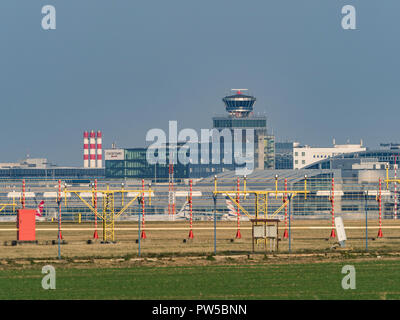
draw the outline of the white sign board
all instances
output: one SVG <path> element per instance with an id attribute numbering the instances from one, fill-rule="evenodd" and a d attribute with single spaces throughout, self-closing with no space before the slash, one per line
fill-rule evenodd
<path id="1" fill-rule="evenodd" d="M 346 241 L 347 239 L 345 232 L 343 221 L 341 217 L 336 217 L 335 220 L 335 225 L 337 233 L 337 237 L 339 242 Z"/>
<path id="2" fill-rule="evenodd" d="M 370 196 L 378 196 L 379 194 L 379 190 L 367 190 L 367 195 Z M 391 194 L 392 193 L 388 190 L 381 190 L 381 196 L 390 196 Z"/>
<path id="3" fill-rule="evenodd" d="M 43 195 L 44 198 L 57 198 L 58 196 L 58 192 L 44 192 Z M 71 197 L 71 193 L 66 193 L 62 191 L 61 193 L 61 197 L 63 198 L 67 197 L 67 198 Z"/>
<path id="4" fill-rule="evenodd" d="M 96 194 L 93 192 L 84 192 L 79 194 L 81 196 L 79 197 L 86 198 L 91 198 Z M 105 197 L 106 194 L 101 192 L 97 192 L 97 196 L 98 198 Z"/>
<path id="5" fill-rule="evenodd" d="M 266 228 L 266 237 L 271 238 L 276 238 L 277 236 L 277 226 L 275 225 L 267 225 Z"/>
<path id="6" fill-rule="evenodd" d="M 257 238 L 265 238 L 265 227 L 262 225 L 258 225 L 260 226 L 253 226 L 254 237 Z"/>
<path id="7" fill-rule="evenodd" d="M 136 197 L 140 197 L 142 196 L 142 192 L 128 192 L 127 195 L 127 197 L 132 198 Z M 149 197 L 149 193 L 147 192 L 145 192 L 144 195 L 145 199 L 147 197 Z M 152 190 L 150 193 L 151 198 L 152 197 L 154 197 L 154 193 Z"/>
<path id="8" fill-rule="evenodd" d="M 124 149 L 106 149 L 105 152 L 105 160 L 124 160 Z"/>
<path id="9" fill-rule="evenodd" d="M 189 191 L 176 191 L 175 194 L 176 197 L 188 197 L 189 195 Z M 200 197 L 202 196 L 202 192 L 200 191 L 192 191 L 192 197 Z"/>
<path id="10" fill-rule="evenodd" d="M 282 198 L 284 195 L 284 193 L 280 193 L 278 192 L 276 193 L 269 193 L 269 197 L 273 198 L 274 197 Z"/>
<path id="11" fill-rule="evenodd" d="M 332 195 L 332 191 L 330 190 L 321 190 L 317 191 L 316 195 L 319 196 L 330 196 Z M 344 194 L 344 192 L 339 190 L 340 191 L 334 191 L 333 194 L 335 197 L 343 196 Z"/>
<path id="12" fill-rule="evenodd" d="M 12 191 L 14 192 L 9 192 L 7 195 L 8 198 L 18 198 L 16 197 L 20 198 L 24 195 L 23 194 L 22 192 L 18 192 Z M 25 198 L 33 198 L 35 197 L 35 193 L 31 192 L 25 192 Z"/>

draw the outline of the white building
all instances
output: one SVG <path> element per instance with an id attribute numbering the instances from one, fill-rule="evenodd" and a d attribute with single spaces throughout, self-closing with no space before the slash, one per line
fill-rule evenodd
<path id="1" fill-rule="evenodd" d="M 335 156 L 340 154 L 364 151 L 367 149 L 362 146 L 362 142 L 359 144 L 348 144 L 340 145 L 334 144 L 333 147 L 319 147 L 301 146 L 297 146 L 293 148 L 293 169 L 300 169 L 305 167 L 311 164 L 327 158 Z"/>
<path id="2" fill-rule="evenodd" d="M 43 158 L 26 158 L 26 159 L 19 161 L 21 162 L 7 163 L 0 163 L 0 169 L 22 168 L 26 169 L 31 168 L 43 169 L 48 168 L 53 166 L 55 165 L 50 164 L 47 159 Z"/>

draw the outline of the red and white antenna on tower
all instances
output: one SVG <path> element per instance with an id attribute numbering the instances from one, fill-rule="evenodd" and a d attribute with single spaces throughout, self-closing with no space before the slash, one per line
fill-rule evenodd
<path id="1" fill-rule="evenodd" d="M 95 139 L 95 132 L 92 130 L 91 129 L 90 136 L 90 168 L 95 168 L 96 166 L 96 156 Z"/>
<path id="2" fill-rule="evenodd" d="M 99 131 L 97 131 L 97 142 L 96 140 L 97 146 L 97 168 L 102 168 L 102 133 L 99 129 Z"/>
<path id="3" fill-rule="evenodd" d="M 88 168 L 89 166 L 89 135 L 88 131 L 84 131 L 84 136 L 83 134 L 84 139 L 83 144 L 84 144 L 83 148 L 84 146 L 83 160 L 84 158 L 84 168 Z"/>

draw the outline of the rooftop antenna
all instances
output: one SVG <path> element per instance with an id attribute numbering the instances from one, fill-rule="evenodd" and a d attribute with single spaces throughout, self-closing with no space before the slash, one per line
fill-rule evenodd
<path id="1" fill-rule="evenodd" d="M 231 91 L 236 91 L 237 94 L 242 94 L 242 91 L 248 91 L 248 89 L 231 89 Z"/>

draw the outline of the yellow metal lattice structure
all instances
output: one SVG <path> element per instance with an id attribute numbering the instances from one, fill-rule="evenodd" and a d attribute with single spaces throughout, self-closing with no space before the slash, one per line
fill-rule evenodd
<path id="1" fill-rule="evenodd" d="M 14 203 L 11 204 L 7 203 L 0 203 L 0 212 L 2 212 L 6 207 L 11 206 L 12 206 L 13 210 L 13 212 L 14 212 L 16 204 Z"/>
<path id="2" fill-rule="evenodd" d="M 65 187 L 64 194 L 66 198 L 69 192 L 70 193 L 75 195 L 98 217 L 103 220 L 103 242 L 115 242 L 115 219 L 125 212 L 138 198 L 147 194 L 149 198 L 149 202 L 151 203 L 151 199 L 152 191 L 150 188 L 146 190 L 128 190 L 123 188 L 116 190 L 110 190 L 108 186 L 106 190 L 97 190 L 96 192 L 101 194 L 103 200 L 101 214 L 98 209 L 93 206 L 86 200 L 80 195 L 83 193 L 92 193 L 92 203 L 94 202 L 93 200 L 95 192 L 93 189 L 89 190 L 67 190 Z M 114 202 L 115 194 L 119 194 L 123 195 L 127 193 L 135 194 L 130 201 L 124 205 L 122 209 L 118 212 L 115 212 Z"/>
<path id="3" fill-rule="evenodd" d="M 306 201 L 308 192 L 307 189 L 307 180 L 304 181 L 304 190 L 278 190 L 276 182 L 275 186 L 275 190 L 246 190 L 246 181 L 245 183 L 245 187 L 243 191 L 239 190 L 235 191 L 231 190 L 218 190 L 217 181 L 215 177 L 214 182 L 214 190 L 213 192 L 214 196 L 221 194 L 228 197 L 237 208 L 242 212 L 250 219 L 258 219 L 262 214 L 266 218 L 274 218 L 289 202 L 288 200 L 284 201 L 282 205 L 274 212 L 271 214 L 268 213 L 268 196 L 271 194 L 275 194 L 276 199 L 278 194 L 283 195 L 291 195 L 292 198 L 298 194 L 304 194 L 304 198 Z M 255 197 L 255 216 L 251 216 L 245 208 L 235 199 L 235 195 L 243 196 L 244 200 L 249 194 L 253 194 Z"/>
<path id="4" fill-rule="evenodd" d="M 267 194 L 257 193 L 255 195 L 255 214 L 257 218 L 259 216 L 263 214 L 266 219 L 268 212 L 267 207 L 268 209 L 268 196 Z"/>
<path id="5" fill-rule="evenodd" d="M 114 242 L 114 193 L 108 193 L 104 194 L 103 201 L 103 241 L 106 242 Z"/>
<path id="6" fill-rule="evenodd" d="M 386 189 L 389 189 L 389 183 L 400 183 L 400 179 L 396 178 L 390 178 L 389 175 L 389 165 L 386 165 L 386 179 L 384 180 L 386 184 Z"/>

